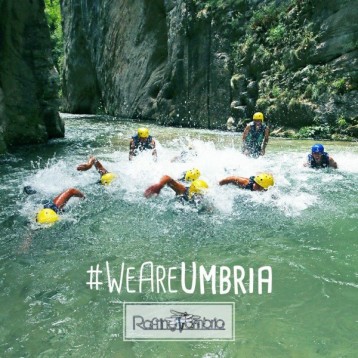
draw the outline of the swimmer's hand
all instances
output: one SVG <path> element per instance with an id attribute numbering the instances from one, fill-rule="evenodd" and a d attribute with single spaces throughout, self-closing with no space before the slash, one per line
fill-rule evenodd
<path id="1" fill-rule="evenodd" d="M 144 195 L 147 198 L 149 198 L 153 196 L 154 195 L 158 195 L 163 187 L 160 182 L 159 184 L 156 184 L 152 185 L 145 190 Z"/>

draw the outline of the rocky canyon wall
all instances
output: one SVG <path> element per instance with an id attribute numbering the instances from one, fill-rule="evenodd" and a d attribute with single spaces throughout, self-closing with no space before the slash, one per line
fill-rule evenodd
<path id="1" fill-rule="evenodd" d="M 64 110 L 75 113 L 93 113 L 102 108 L 106 113 L 124 117 L 150 119 L 160 123 L 193 126 L 216 127 L 225 122 L 230 110 L 230 73 L 227 66 L 228 57 L 224 50 L 229 44 L 215 39 L 215 34 L 211 23 L 207 19 L 191 21 L 190 9 L 186 1 L 140 0 L 107 1 L 101 3 L 94 0 L 64 0 L 62 6 L 65 40 L 65 60 L 63 82 Z"/>
<path id="2" fill-rule="evenodd" d="M 50 38 L 49 32 L 44 13 L 44 5 L 42 0 L 19 1 L 7 0 L 0 0 L 0 153 L 15 145 L 27 144 L 44 142 L 49 138 L 64 136 L 64 125 L 58 114 L 58 99 L 59 77 L 52 64 Z"/>
<path id="3" fill-rule="evenodd" d="M 115 1 L 77 0 L 62 0 L 62 12 L 64 21 L 65 57 L 63 80 L 64 110 L 75 113 L 91 113 L 102 112 L 123 117 L 147 119 L 166 124 L 215 128 L 222 128 L 231 114 L 241 124 L 249 119 L 254 111 L 262 110 L 273 126 L 284 126 L 296 128 L 313 125 L 324 129 L 326 125 L 340 129 L 354 128 L 357 123 L 357 19 L 358 3 L 352 0 L 286 0 L 250 0 L 228 1 L 230 5 L 207 6 L 208 2 L 196 0 L 119 0 Z"/>

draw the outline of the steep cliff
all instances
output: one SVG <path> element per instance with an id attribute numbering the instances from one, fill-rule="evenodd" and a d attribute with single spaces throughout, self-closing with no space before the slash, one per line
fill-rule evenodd
<path id="1" fill-rule="evenodd" d="M 326 127 L 338 131 L 354 130 L 357 121 L 357 21 L 358 2 L 351 0 L 289 0 L 285 1 L 273 0 L 204 1 L 198 0 L 128 0 L 99 2 L 95 0 L 63 0 L 62 11 L 64 22 L 65 59 L 63 77 L 64 110 L 76 113 L 93 113 L 104 110 L 108 114 L 133 118 L 151 119 L 160 123 L 213 128 L 223 127 L 230 114 L 243 123 L 257 110 L 262 110 L 273 125 L 290 127 L 315 126 L 323 133 Z"/>
<path id="2" fill-rule="evenodd" d="M 230 73 L 226 65 L 228 57 L 223 51 L 224 47 L 215 40 L 215 34 L 212 30 L 211 24 L 207 19 L 192 21 L 190 12 L 184 1 L 142 0 L 124 0 L 117 2 L 108 1 L 100 3 L 94 0 L 64 0 L 62 6 L 64 25 L 65 47 L 65 58 L 63 80 L 64 110 L 76 113 L 94 113 L 101 107 L 107 113 L 124 117 L 152 119 L 161 123 L 187 125 L 218 126 L 216 113 L 219 109 L 223 119 L 230 113 Z"/>
<path id="3" fill-rule="evenodd" d="M 49 138 L 64 136 L 64 125 L 58 114 L 58 75 L 52 64 L 49 32 L 44 13 L 44 5 L 42 0 L 19 1 L 5 0 L 0 0 L 0 144 L 0 152 L 4 152 L 8 148 L 14 145 L 44 142 Z"/>

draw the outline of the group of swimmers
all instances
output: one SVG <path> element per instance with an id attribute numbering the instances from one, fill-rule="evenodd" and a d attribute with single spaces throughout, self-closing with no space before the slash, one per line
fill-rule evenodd
<path id="1" fill-rule="evenodd" d="M 158 195 L 164 186 L 171 188 L 182 202 L 186 202 L 196 204 L 200 202 L 203 196 L 209 187 L 206 181 L 200 179 L 201 174 L 200 170 L 196 168 L 192 168 L 184 173 L 183 177 L 176 180 L 166 174 L 161 178 L 159 182 L 150 186 L 145 190 L 144 195 L 147 198 Z M 50 224 L 59 220 L 59 215 L 71 197 L 85 198 L 84 194 L 74 188 L 70 188 L 46 203 L 43 208 L 36 214 L 36 221 L 40 224 Z M 264 156 L 268 139 L 268 130 L 266 125 L 262 131 L 263 114 L 258 112 L 253 115 L 254 123 L 252 127 L 249 123 L 249 129 L 244 133 L 245 139 L 249 136 L 249 141 L 243 141 L 243 151 L 246 155 L 250 155 L 250 150 L 254 148 L 255 158 L 258 152 Z M 274 179 L 271 173 L 260 173 L 249 178 L 237 176 L 230 176 L 219 181 L 219 185 L 233 184 L 240 188 L 252 191 L 265 191 L 274 185 Z M 149 129 L 140 127 L 136 135 L 131 138 L 129 149 L 129 160 L 131 160 L 141 152 L 148 150 L 152 151 L 153 159 L 157 161 L 157 152 L 155 146 L 155 141 L 149 134 Z M 325 152 L 322 144 L 315 144 L 311 149 L 311 154 L 308 155 L 307 163 L 303 165 L 313 168 L 323 168 L 328 167 L 337 168 L 337 163 Z M 77 171 L 86 171 L 90 169 L 94 166 L 100 175 L 100 183 L 103 185 L 109 185 L 112 181 L 116 179 L 117 175 L 106 170 L 100 161 L 92 155 L 87 162 L 77 166 Z M 35 191 L 29 187 L 25 187 L 25 192 L 32 195 Z M 255 130 L 265 134 L 263 135 L 256 135 Z M 255 137 L 258 141 L 255 145 Z M 256 123 L 261 122 L 261 126 Z"/>
<path id="2" fill-rule="evenodd" d="M 265 151 L 269 138 L 269 127 L 264 122 L 264 116 L 262 112 L 256 112 L 253 116 L 253 121 L 247 124 L 243 133 L 242 140 L 243 144 L 242 147 L 242 151 L 245 155 L 256 158 L 265 155 Z M 311 154 L 308 155 L 308 161 L 303 165 L 313 168 L 324 168 L 326 167 L 337 168 L 337 163 L 325 152 L 322 144 L 315 144 L 311 149 Z"/>

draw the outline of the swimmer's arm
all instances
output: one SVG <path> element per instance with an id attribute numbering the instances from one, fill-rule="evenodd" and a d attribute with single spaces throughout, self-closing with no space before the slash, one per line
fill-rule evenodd
<path id="1" fill-rule="evenodd" d="M 135 140 L 131 139 L 129 147 L 129 160 L 131 161 L 132 159 L 135 155 L 135 148 L 134 141 Z"/>
<path id="2" fill-rule="evenodd" d="M 99 160 L 98 162 L 97 158 L 94 163 L 96 169 L 101 176 L 107 173 L 109 172 L 103 167 L 103 166 Z"/>
<path id="3" fill-rule="evenodd" d="M 243 133 L 242 142 L 243 140 L 243 145 L 244 145 L 246 138 L 250 130 L 250 126 L 248 125 L 247 125 Z"/>
<path id="4" fill-rule="evenodd" d="M 334 159 L 331 157 L 329 157 L 329 167 L 331 167 L 335 169 L 338 169 L 338 166 Z"/>
<path id="5" fill-rule="evenodd" d="M 153 138 L 150 144 L 151 148 L 154 149 L 155 149 L 156 145 L 155 141 Z"/>
<path id="6" fill-rule="evenodd" d="M 264 155 L 265 153 L 265 149 L 268 143 L 269 139 L 269 129 L 267 126 L 265 130 L 265 135 L 262 148 L 261 153 L 261 155 Z"/>
<path id="7" fill-rule="evenodd" d="M 186 190 L 186 187 L 182 184 L 174 180 L 169 176 L 165 175 L 166 176 L 163 176 L 158 184 L 151 185 L 151 186 L 147 188 L 144 194 L 145 197 L 148 198 L 156 194 L 158 195 L 163 187 L 166 185 L 170 187 L 178 195 L 184 194 Z"/>
<path id="8" fill-rule="evenodd" d="M 183 195 L 185 193 L 186 189 L 185 185 L 182 184 L 177 181 L 173 180 L 171 177 L 170 179 L 167 183 L 167 184 L 171 189 L 175 191 L 176 195 Z"/>
<path id="9" fill-rule="evenodd" d="M 246 178 L 234 176 L 231 176 L 221 180 L 219 183 L 219 185 L 222 185 L 233 184 L 241 187 L 247 185 L 249 182 L 250 181 Z"/>
<path id="10" fill-rule="evenodd" d="M 310 161 L 309 156 L 307 156 L 307 160 L 306 161 L 303 165 L 305 167 L 310 167 L 311 166 L 311 162 Z"/>
<path id="11" fill-rule="evenodd" d="M 90 169 L 93 165 L 95 163 L 96 159 L 95 157 L 91 156 L 88 161 L 87 163 L 84 163 L 77 166 L 77 170 L 80 171 L 86 171 Z"/>
<path id="12" fill-rule="evenodd" d="M 155 144 L 154 138 L 151 143 L 151 148 L 153 149 L 152 154 L 154 161 L 158 160 L 157 159 L 156 142 Z"/>
<path id="13" fill-rule="evenodd" d="M 66 204 L 68 202 L 70 198 L 74 196 L 74 197 L 85 198 L 84 194 L 77 189 L 73 188 L 70 188 L 53 199 L 54 204 L 60 209 L 62 209 Z"/>

